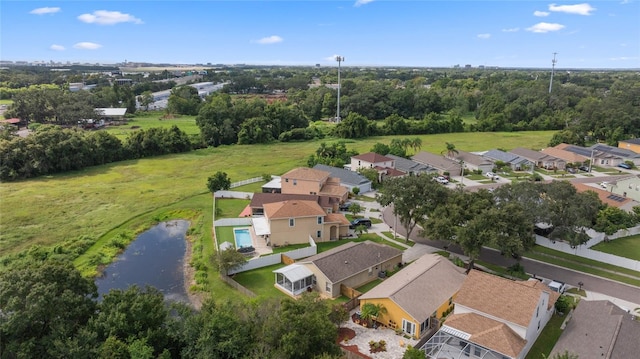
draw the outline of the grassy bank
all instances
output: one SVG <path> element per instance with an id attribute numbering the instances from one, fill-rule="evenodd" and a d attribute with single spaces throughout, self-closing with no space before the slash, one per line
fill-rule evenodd
<path id="1" fill-rule="evenodd" d="M 195 121 L 195 116 L 180 115 L 172 118 L 165 118 L 165 113 L 162 111 L 151 111 L 147 112 L 143 111 L 138 111 L 134 117 L 129 118 L 126 124 L 115 126 L 109 126 L 104 130 L 123 140 L 131 133 L 140 129 L 147 129 L 155 127 L 169 128 L 175 125 L 189 135 L 196 135 L 200 133 L 200 131 Z"/>

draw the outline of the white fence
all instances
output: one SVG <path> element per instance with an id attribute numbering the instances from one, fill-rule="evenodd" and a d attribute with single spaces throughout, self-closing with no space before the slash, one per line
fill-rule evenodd
<path id="1" fill-rule="evenodd" d="M 255 177 L 253 178 L 252 178 L 244 180 L 237 182 L 231 183 L 230 188 L 234 188 L 249 184 L 263 181 L 263 178 L 261 177 Z"/>
<path id="2" fill-rule="evenodd" d="M 603 241 L 607 236 L 603 233 L 595 232 L 591 230 L 587 233 L 592 237 L 586 244 L 573 248 L 567 243 L 559 241 L 553 241 L 545 237 L 540 236 L 536 236 L 536 244 L 566 253 L 606 263 L 636 271 L 640 271 L 640 261 L 622 257 L 590 249 L 590 247 Z M 618 238 L 626 237 L 640 233 L 640 226 L 622 230 L 608 237 L 609 240 L 614 240 Z"/>
<path id="3" fill-rule="evenodd" d="M 214 226 L 250 226 L 252 223 L 251 218 L 224 218 L 215 221 Z"/>
<path id="4" fill-rule="evenodd" d="M 254 193 L 252 192 L 229 191 L 224 191 L 220 190 L 222 191 L 216 191 L 215 194 L 214 194 L 216 198 L 226 198 L 245 199 L 252 199 Z"/>
<path id="5" fill-rule="evenodd" d="M 310 246 L 286 252 L 280 253 L 254 258 L 248 261 L 241 267 L 229 271 L 229 275 L 247 271 L 281 263 L 283 254 L 293 259 L 305 258 L 317 254 L 317 247 L 314 240 L 309 236 L 309 242 Z"/>

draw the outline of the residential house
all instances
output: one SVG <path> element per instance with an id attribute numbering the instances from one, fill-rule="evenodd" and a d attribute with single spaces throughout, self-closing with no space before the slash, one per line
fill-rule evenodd
<path id="1" fill-rule="evenodd" d="M 640 154 L 640 138 L 633 138 L 635 139 L 631 139 L 620 141 L 618 143 L 618 147 L 624 149 L 632 151 L 636 153 Z"/>
<path id="2" fill-rule="evenodd" d="M 297 295 L 311 287 L 305 283 L 313 283 L 312 287 L 326 297 L 333 298 L 340 296 L 342 291 L 342 286 L 353 288 L 357 288 L 378 278 L 378 274 L 382 271 L 393 270 L 402 262 L 402 251 L 388 246 L 369 241 L 362 242 L 351 242 L 307 258 L 288 266 L 274 271 L 275 275 L 275 286 L 286 293 L 292 295 Z"/>
<path id="3" fill-rule="evenodd" d="M 437 169 L 421 163 L 408 159 L 398 156 L 389 154 L 385 156 L 392 159 L 393 159 L 394 163 L 395 169 L 409 175 L 432 174 L 437 173 Z"/>
<path id="4" fill-rule="evenodd" d="M 628 211 L 632 211 L 634 206 L 638 205 L 638 202 L 634 201 L 632 198 L 617 194 L 612 192 L 617 185 L 617 181 L 609 182 L 606 189 L 595 187 L 582 183 L 572 182 L 573 186 L 577 189 L 578 192 L 591 191 L 595 192 L 598 196 L 601 201 L 606 204 L 610 206 L 619 208 Z"/>
<path id="5" fill-rule="evenodd" d="M 532 162 L 522 157 L 512 153 L 505 152 L 500 150 L 494 149 L 495 150 L 490 150 L 484 153 L 483 156 L 484 157 L 495 163 L 498 162 L 502 162 L 508 165 L 512 170 L 519 171 L 529 169 L 533 164 Z"/>
<path id="6" fill-rule="evenodd" d="M 282 202 L 292 200 L 300 200 L 313 201 L 317 202 L 326 213 L 333 213 L 338 211 L 339 202 L 336 198 L 314 195 L 294 194 L 272 193 L 254 193 L 251 199 L 249 206 L 251 210 L 250 214 L 253 216 L 264 216 L 264 204 L 271 203 Z"/>
<path id="7" fill-rule="evenodd" d="M 572 152 L 568 151 L 557 146 L 553 147 L 548 147 L 541 150 L 542 153 L 564 160 L 568 165 L 569 163 L 574 164 L 582 165 L 591 158 Z"/>
<path id="8" fill-rule="evenodd" d="M 456 357 L 469 356 L 491 359 L 524 358 L 554 312 L 554 303 L 560 295 L 536 279 L 525 281 L 515 281 L 479 271 L 471 270 L 454 300 L 454 313 L 448 317 L 438 332 L 422 346 L 428 358 Z"/>
<path id="9" fill-rule="evenodd" d="M 123 121 L 127 111 L 127 108 L 95 108 L 94 110 L 98 116 L 100 120 L 107 121 Z"/>
<path id="10" fill-rule="evenodd" d="M 555 147 L 574 153 L 578 154 L 593 162 L 591 163 L 596 166 L 614 167 L 626 161 L 631 161 L 640 166 L 640 155 L 632 151 L 602 144 L 598 144 L 588 147 L 564 144 L 560 144 Z"/>
<path id="11" fill-rule="evenodd" d="M 623 177 L 611 182 L 608 187 L 611 193 L 615 194 L 624 198 L 629 198 L 637 202 L 640 202 L 640 176 L 637 175 Z"/>
<path id="12" fill-rule="evenodd" d="M 312 168 L 319 170 L 329 172 L 331 177 L 339 178 L 341 185 L 347 188 L 349 192 L 353 192 L 353 188 L 359 188 L 360 193 L 364 193 L 372 191 L 372 182 L 364 176 L 356 172 L 341 168 L 334 167 L 321 164 L 317 164 Z"/>
<path id="13" fill-rule="evenodd" d="M 438 155 L 427 152 L 422 151 L 415 154 L 411 159 L 416 162 L 435 168 L 439 174 L 457 175 L 461 174 L 461 165 L 459 161 L 451 159 L 441 155 Z"/>
<path id="14" fill-rule="evenodd" d="M 277 176 L 272 176 L 271 180 L 265 184 L 261 186 L 261 189 L 263 193 L 282 193 L 281 181 L 281 177 Z"/>
<path id="15" fill-rule="evenodd" d="M 345 187 L 341 185 L 339 178 L 331 177 L 329 172 L 311 168 L 299 167 L 288 172 L 281 176 L 281 192 L 287 194 L 308 194 L 326 196 L 337 198 L 339 201 L 343 202 L 347 199 L 349 190 Z"/>
<path id="16" fill-rule="evenodd" d="M 378 154 L 374 152 L 369 152 L 367 153 L 351 157 L 351 170 L 356 171 L 362 168 L 394 168 L 394 161 L 392 158 Z"/>
<path id="17" fill-rule="evenodd" d="M 494 171 L 494 163 L 490 160 L 480 155 L 463 151 L 458 150 L 457 154 L 455 154 L 454 159 L 462 163 L 465 169 L 472 171 L 481 171 L 482 174 Z"/>
<path id="18" fill-rule="evenodd" d="M 564 160 L 550 155 L 546 153 L 525 148 L 521 147 L 517 147 L 509 152 L 526 159 L 534 164 L 537 168 L 543 168 L 549 170 L 564 170 L 567 162 Z"/>
<path id="19" fill-rule="evenodd" d="M 263 235 L 267 240 L 267 244 L 271 246 L 281 246 L 291 244 L 307 243 L 310 236 L 317 242 L 335 240 L 348 235 L 349 222 L 343 214 L 335 213 L 326 213 L 316 200 L 287 200 L 279 202 L 267 203 L 263 205 L 265 215 L 262 219 L 254 218 L 253 222 L 257 235 Z"/>
<path id="20" fill-rule="evenodd" d="M 382 305 L 385 310 L 378 316 L 377 321 L 394 329 L 400 328 L 403 332 L 414 337 L 419 338 L 438 329 L 440 321 L 453 307 L 453 301 L 465 278 L 464 269 L 456 266 L 447 258 L 434 254 L 426 254 L 406 266 L 389 278 L 359 297 L 361 306 L 368 303 Z"/>
<path id="21" fill-rule="evenodd" d="M 574 310 L 563 331 L 551 352 L 549 358 L 561 355 L 566 351 L 580 358 L 598 358 L 609 359 L 638 357 L 640 350 L 640 321 L 634 319 L 632 315 L 608 301 L 593 301 L 581 300 Z"/>

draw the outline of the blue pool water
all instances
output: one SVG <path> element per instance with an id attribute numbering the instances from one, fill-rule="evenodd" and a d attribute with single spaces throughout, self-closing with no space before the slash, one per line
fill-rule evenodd
<path id="1" fill-rule="evenodd" d="M 248 247 L 252 247 L 252 242 L 251 237 L 249 231 L 249 229 L 245 228 L 241 229 L 234 229 L 234 234 L 236 246 L 236 248 Z"/>

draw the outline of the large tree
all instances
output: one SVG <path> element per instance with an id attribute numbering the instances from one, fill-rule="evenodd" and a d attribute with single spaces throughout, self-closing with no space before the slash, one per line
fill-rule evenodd
<path id="1" fill-rule="evenodd" d="M 230 188 L 231 182 L 226 172 L 217 171 L 214 175 L 209 177 L 207 181 L 207 187 L 210 192 L 214 193 L 220 190 L 227 190 Z"/>
<path id="2" fill-rule="evenodd" d="M 13 267 L 0 273 L 0 358 L 36 358 L 55 357 L 55 347 L 73 336 L 84 326 L 95 311 L 97 292 L 96 286 L 91 279 L 83 278 L 71 263 L 48 261 L 43 263 L 29 262 L 15 263 Z"/>
<path id="3" fill-rule="evenodd" d="M 432 176 L 424 175 L 419 176 L 408 176 L 388 179 L 383 183 L 383 187 L 377 197 L 377 201 L 383 206 L 393 205 L 393 213 L 398 216 L 400 223 L 407 229 L 407 242 L 416 226 L 434 211 L 438 207 L 446 203 L 449 195 L 451 191 L 445 187 L 433 180 Z"/>

